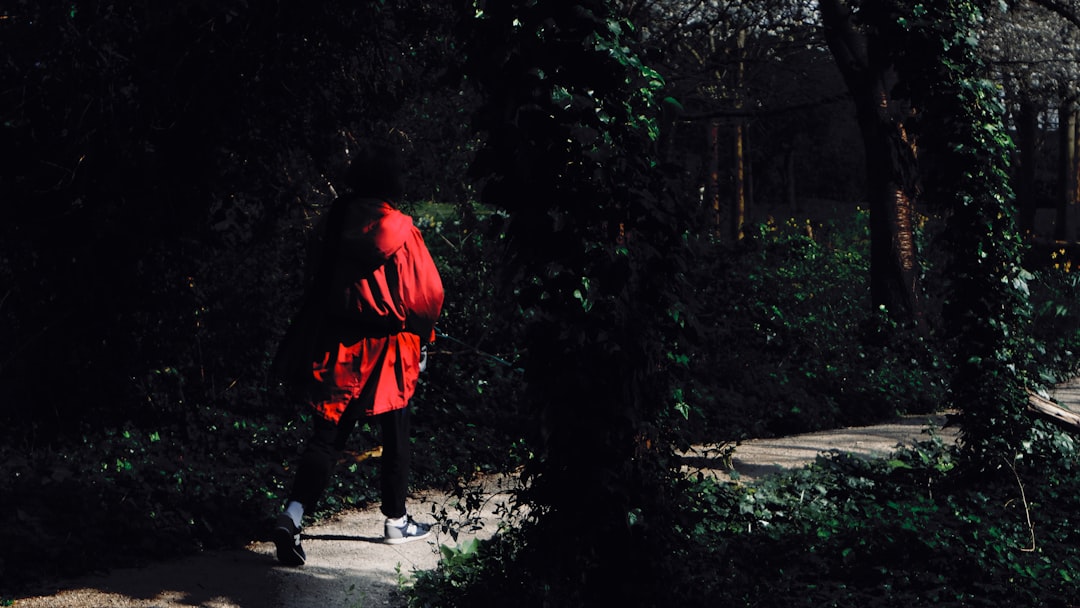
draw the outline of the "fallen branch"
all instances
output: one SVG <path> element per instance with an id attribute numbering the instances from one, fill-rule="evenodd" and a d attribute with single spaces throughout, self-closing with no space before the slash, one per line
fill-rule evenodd
<path id="1" fill-rule="evenodd" d="M 1028 409 L 1037 413 L 1048 417 L 1060 425 L 1067 427 L 1067 430 L 1076 432 L 1080 431 L 1080 414 L 1067 409 L 1056 403 L 1055 402 L 1028 391 Z"/>

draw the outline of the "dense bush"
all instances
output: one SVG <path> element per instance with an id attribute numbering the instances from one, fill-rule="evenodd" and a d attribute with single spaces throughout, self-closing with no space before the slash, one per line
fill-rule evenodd
<path id="1" fill-rule="evenodd" d="M 80 438 L 59 446 L 39 446 L 27 441 L 4 445 L 5 476 L 0 482 L 0 491 L 5 497 L 3 523 L 0 527 L 0 566 L 4 573 L 2 592 L 10 592 L 44 579 L 140 562 L 148 558 L 178 555 L 203 547 L 239 546 L 263 534 L 262 525 L 281 495 L 283 465 L 295 450 L 300 434 L 296 432 L 297 421 L 262 415 L 258 419 L 242 417 L 213 406 L 190 406 L 172 422 L 149 429 L 129 425 Z"/>
<path id="2" fill-rule="evenodd" d="M 1080 284 L 1080 274 L 1061 268 L 1046 268 L 1034 274 L 1033 279 L 1029 283 L 1032 311 L 1032 334 L 1035 351 L 1032 358 L 1035 366 L 1032 376 L 1047 384 L 1068 380 L 1078 369 L 1077 356 L 1080 346 L 1080 302 L 1075 295 Z"/>
<path id="3" fill-rule="evenodd" d="M 924 413 L 940 407 L 944 386 L 937 348 L 928 336 L 896 323 L 870 307 L 868 225 L 865 211 L 855 211 L 847 218 L 821 223 L 798 219 L 758 225 L 733 249 L 715 245 L 691 279 L 700 292 L 702 343 L 691 357 L 693 388 L 687 401 L 699 416 L 690 418 L 691 427 L 700 423 L 697 435 L 719 440 L 790 433 L 847 424 L 871 423 L 903 413 Z"/>
<path id="4" fill-rule="evenodd" d="M 952 473 L 956 461 L 950 451 L 933 442 L 899 452 L 892 460 L 866 461 L 838 456 L 820 459 L 815 466 L 746 489 L 721 488 L 700 480 L 692 500 L 699 505 L 689 551 L 682 563 L 698 573 L 683 605 L 703 605 L 722 600 L 736 605 L 791 606 L 1019 605 L 1032 606 L 1062 606 L 1075 597 L 1072 578 L 1080 565 L 1074 530 L 1061 523 L 1076 506 L 1075 497 L 1066 496 L 1079 483 L 1074 473 L 1061 474 L 1061 466 L 1075 458 L 1069 439 L 1047 430 L 1043 440 L 1056 438 L 1070 444 L 1049 461 L 1027 454 L 1029 459 L 1001 469 L 998 478 L 977 480 Z"/>

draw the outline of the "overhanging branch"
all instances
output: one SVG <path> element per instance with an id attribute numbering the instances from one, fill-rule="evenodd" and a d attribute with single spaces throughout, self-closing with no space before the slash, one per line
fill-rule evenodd
<path id="1" fill-rule="evenodd" d="M 754 109 L 728 109 L 683 115 L 680 119 L 686 121 L 692 121 L 719 118 L 755 118 L 772 116 L 805 110 L 832 104 L 850 98 L 850 93 L 845 92 L 815 100 L 797 104 L 770 108 Z"/>

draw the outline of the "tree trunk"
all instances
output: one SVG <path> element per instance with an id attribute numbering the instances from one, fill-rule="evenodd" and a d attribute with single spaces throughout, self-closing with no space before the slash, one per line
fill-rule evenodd
<path id="1" fill-rule="evenodd" d="M 745 221 L 747 205 L 747 178 L 744 142 L 745 125 L 741 120 L 736 126 L 734 137 L 735 151 L 734 155 L 735 189 L 734 203 L 731 216 L 732 237 L 735 241 L 742 237 L 742 228 Z"/>
<path id="2" fill-rule="evenodd" d="M 1055 226 L 1055 238 L 1061 242 L 1076 238 L 1075 222 L 1077 191 L 1076 173 L 1077 163 L 1076 147 L 1077 143 L 1076 132 L 1077 125 L 1076 116 L 1076 103 L 1074 99 L 1067 99 L 1059 108 L 1059 174 L 1058 178 L 1059 188 L 1057 211 Z"/>
<path id="3" fill-rule="evenodd" d="M 785 187 L 786 199 L 788 207 L 796 211 L 800 211 L 797 201 L 796 172 L 796 159 L 794 149 L 789 149 L 785 155 L 785 170 L 786 180 Z"/>
<path id="4" fill-rule="evenodd" d="M 752 209 L 755 204 L 754 192 L 753 165 L 750 161 L 752 148 L 751 144 L 749 124 L 744 124 L 743 131 L 744 171 L 744 180 L 745 202 L 746 209 Z"/>
<path id="5" fill-rule="evenodd" d="M 1071 127 L 1070 134 L 1069 181 L 1070 187 L 1065 226 L 1066 230 L 1065 241 L 1076 242 L 1080 236 L 1078 229 L 1078 221 L 1080 221 L 1080 110 L 1075 99 L 1071 105 L 1072 111 L 1070 117 Z"/>
<path id="6" fill-rule="evenodd" d="M 819 0 L 825 28 L 826 39 L 852 95 L 865 149 L 867 164 L 867 193 L 870 212 L 871 247 L 871 295 L 873 306 L 885 308 L 893 319 L 921 321 L 922 313 L 916 247 L 914 239 L 914 182 L 916 160 L 913 147 L 907 137 L 902 120 L 903 116 L 888 95 L 895 76 L 886 54 L 872 52 L 867 38 L 854 23 L 852 11 L 843 0 Z"/>
<path id="7" fill-rule="evenodd" d="M 706 187 L 707 203 L 712 212 L 714 221 L 714 230 L 719 233 L 721 225 L 720 182 L 719 176 L 720 154 L 719 146 L 720 128 L 720 120 L 714 119 L 708 123 L 707 132 L 707 144 L 708 148 L 706 174 Z"/>
<path id="8" fill-rule="evenodd" d="M 1038 107 L 1030 98 L 1026 97 L 1020 101 L 1016 124 L 1018 132 L 1019 154 L 1019 166 L 1016 185 L 1018 214 L 1018 226 L 1021 232 L 1028 234 L 1034 232 L 1037 206 L 1035 182 L 1038 133 Z"/>
<path id="9" fill-rule="evenodd" d="M 742 228 L 745 221 L 747 206 L 747 176 L 745 156 L 745 135 L 746 125 L 744 120 L 739 120 L 736 125 L 734 136 L 734 181 L 735 191 L 731 217 L 732 237 L 734 241 L 742 238 Z M 733 88 L 735 97 L 735 109 L 742 109 L 742 96 L 745 67 L 743 58 L 747 35 L 745 30 L 740 30 L 736 38 L 736 47 L 737 69 L 735 75 L 736 81 Z"/>

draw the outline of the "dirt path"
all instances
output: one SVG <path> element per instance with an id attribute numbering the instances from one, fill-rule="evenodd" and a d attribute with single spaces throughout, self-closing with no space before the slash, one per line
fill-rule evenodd
<path id="1" fill-rule="evenodd" d="M 403 606 L 405 601 L 399 590 L 399 580 L 416 570 L 432 569 L 437 565 L 439 544 L 454 544 L 447 536 L 394 547 L 380 542 L 382 517 L 376 509 L 347 512 L 333 519 L 305 529 L 304 545 L 310 559 L 302 569 L 277 566 L 272 544 L 256 542 L 241 550 L 207 552 L 180 560 L 64 582 L 40 596 L 16 599 L 16 608 L 75 608 L 90 607 L 151 608 L 297 608 Z M 872 457 L 888 455 L 899 445 L 928 438 L 927 426 L 941 427 L 944 416 L 913 416 L 876 426 L 841 429 L 775 439 L 745 441 L 726 457 L 702 447 L 687 455 L 687 468 L 711 471 L 721 478 L 731 479 L 729 467 L 737 471 L 740 483 L 813 461 L 819 453 L 834 450 Z M 434 493 L 419 497 L 409 508 L 420 518 L 449 499 Z M 497 492 L 483 513 L 482 537 L 492 534 L 499 523 L 494 508 L 506 496 Z M 1062 401 L 1080 404 L 1080 380 L 1060 385 L 1053 396 Z M 955 439 L 955 431 L 949 428 L 938 431 L 945 440 Z M 461 534 L 461 541 L 477 534 Z"/>
<path id="2" fill-rule="evenodd" d="M 304 529 L 303 542 L 309 559 L 302 569 L 278 566 L 272 542 L 255 542 L 240 550 L 211 551 L 142 568 L 114 570 L 103 576 L 89 576 L 61 583 L 41 595 L 16 599 L 16 608 L 191 608 L 363 608 L 405 605 L 399 589 L 400 578 L 409 576 L 415 570 L 433 569 L 437 565 L 439 544 L 454 545 L 454 540 L 444 535 L 403 545 L 387 545 L 382 542 L 383 515 L 375 508 L 348 512 Z M 491 536 L 499 523 L 494 509 L 507 496 L 492 485 L 488 495 L 492 497 L 480 515 L 484 527 L 477 532 L 459 534 L 459 542 L 469 538 Z M 431 521 L 432 506 L 453 512 L 445 495 L 430 493 L 410 501 L 410 508 L 421 521 Z"/>
<path id="3" fill-rule="evenodd" d="M 819 454 L 834 450 L 865 457 L 884 457 L 895 451 L 898 446 L 929 439 L 931 429 L 945 441 L 955 441 L 956 431 L 954 427 L 945 428 L 946 415 L 903 417 L 892 422 L 873 426 L 844 428 L 773 439 L 756 439 L 742 442 L 729 452 L 722 446 L 697 446 L 686 455 L 684 470 L 691 471 L 701 470 L 720 479 L 748 483 L 763 476 L 806 465 L 814 461 Z"/>

